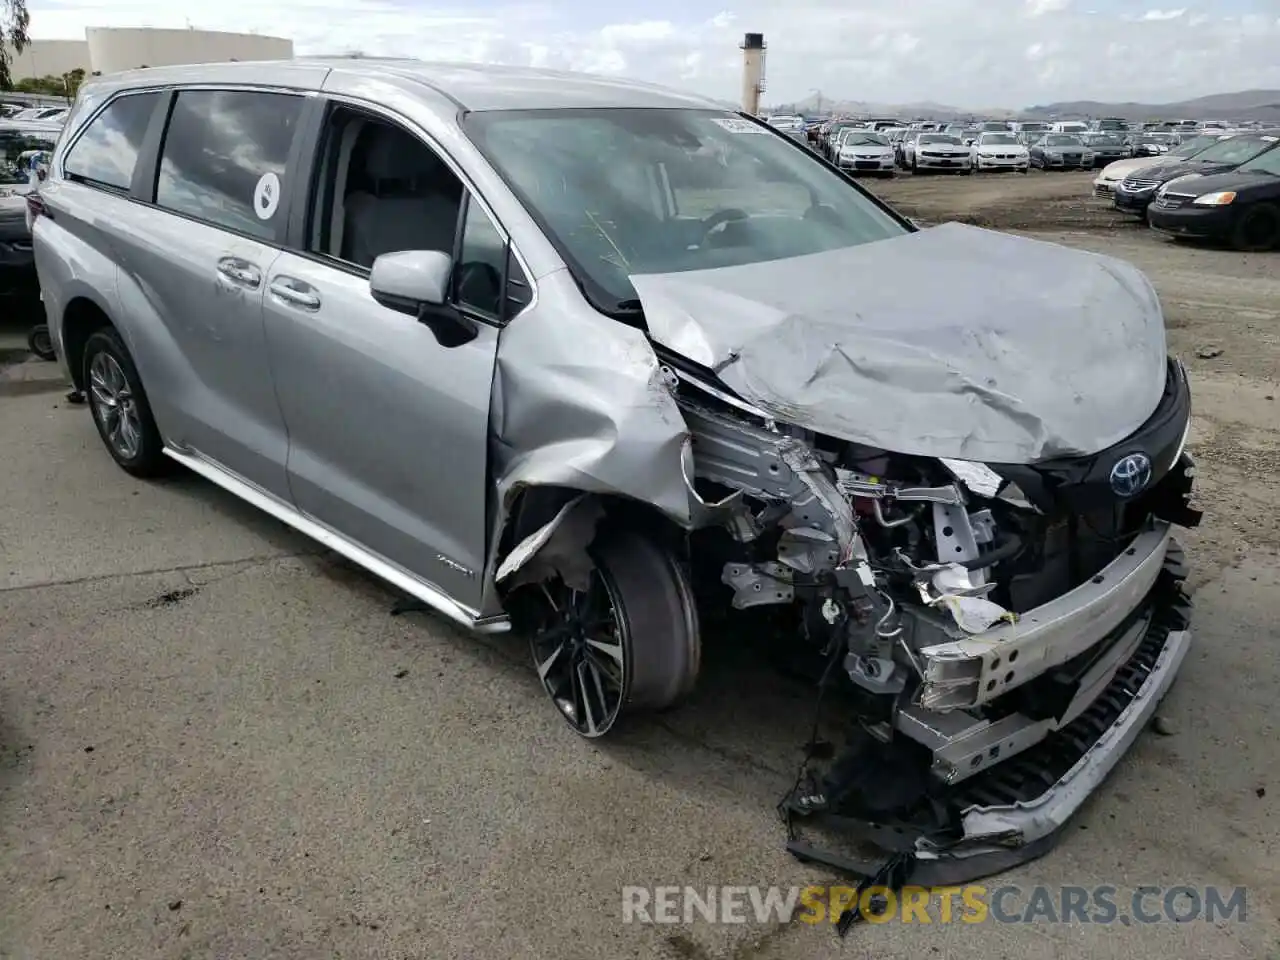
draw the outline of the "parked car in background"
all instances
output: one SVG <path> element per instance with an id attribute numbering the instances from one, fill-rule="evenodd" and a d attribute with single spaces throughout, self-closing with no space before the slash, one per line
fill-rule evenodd
<path id="1" fill-rule="evenodd" d="M 1159 157 L 1169 153 L 1180 145 L 1178 136 L 1171 132 L 1144 132 L 1133 138 L 1133 157 Z"/>
<path id="2" fill-rule="evenodd" d="M 1190 138 L 1165 156 L 1160 158 L 1146 157 L 1135 157 L 1110 163 L 1100 171 L 1093 183 L 1094 196 L 1110 200 L 1117 186 L 1127 177 L 1146 167 L 1153 166 L 1157 163 L 1178 163 L 1195 156 L 1217 143 L 1228 138 L 1231 134 L 1207 134 Z"/>
<path id="3" fill-rule="evenodd" d="M 62 127 L 56 123 L 0 121 L 0 312 L 11 313 L 7 304 L 14 304 L 13 313 L 26 312 L 39 319 L 39 287 L 33 251 L 30 213 L 28 201 L 38 188 L 41 174 L 55 148 Z M 52 360 L 54 356 L 46 325 L 37 322 L 29 331 L 28 344 L 34 354 L 46 360 Z"/>
<path id="4" fill-rule="evenodd" d="M 1079 136 L 1059 133 L 1051 133 L 1041 136 L 1029 149 L 1029 165 L 1043 170 L 1060 169 L 1090 169 L 1093 165 L 1093 154 Z"/>
<path id="5" fill-rule="evenodd" d="M 914 173 L 935 171 L 958 172 L 968 172 L 970 165 L 970 155 L 969 148 L 960 138 L 944 133 L 922 132 L 904 142 L 904 160 L 908 168 Z"/>
<path id="6" fill-rule="evenodd" d="M 836 155 L 836 163 L 839 168 L 851 174 L 869 174 L 891 178 L 895 173 L 895 159 L 893 147 L 886 138 L 869 130 L 848 129 L 841 132 Z"/>
<path id="7" fill-rule="evenodd" d="M 1013 125 L 1013 132 L 1021 137 L 1029 137 L 1031 141 L 1046 133 L 1051 132 L 1049 123 L 1041 121 L 1016 121 Z"/>
<path id="8" fill-rule="evenodd" d="M 1181 180 L 1230 172 L 1246 162 L 1264 153 L 1274 150 L 1280 142 L 1280 137 L 1261 134 L 1247 134 L 1228 138 L 1209 147 L 1192 158 L 1174 163 L 1159 162 L 1143 168 L 1125 178 L 1116 188 L 1113 195 L 1113 205 L 1120 211 L 1144 218 L 1158 188 L 1175 178 Z"/>
<path id="9" fill-rule="evenodd" d="M 970 169 L 972 173 L 987 171 L 1010 170 L 1024 173 L 1028 172 L 1030 161 L 1029 151 L 1012 132 L 982 132 L 970 149 Z"/>
<path id="10" fill-rule="evenodd" d="M 1081 139 L 1093 154 L 1095 167 L 1104 166 L 1115 161 L 1132 157 L 1132 147 L 1127 141 L 1123 134 L 1112 132 L 1092 132 L 1081 135 Z"/>
<path id="11" fill-rule="evenodd" d="M 1201 176 L 1176 177 L 1160 186 L 1147 211 L 1148 223 L 1155 229 L 1176 237 L 1192 237 L 1225 240 L 1239 251 L 1256 252 L 1280 249 L 1280 152 L 1279 148 L 1267 150 L 1230 172 Z"/>

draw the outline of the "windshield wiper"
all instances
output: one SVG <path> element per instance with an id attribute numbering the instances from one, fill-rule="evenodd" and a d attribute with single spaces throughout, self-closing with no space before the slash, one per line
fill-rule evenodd
<path id="1" fill-rule="evenodd" d="M 616 314 L 631 316 L 638 315 L 643 313 L 643 304 L 638 298 L 622 299 L 616 303 L 610 312 Z"/>

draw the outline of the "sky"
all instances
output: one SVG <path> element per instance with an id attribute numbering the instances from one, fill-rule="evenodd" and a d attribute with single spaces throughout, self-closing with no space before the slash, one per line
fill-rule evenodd
<path id="1" fill-rule="evenodd" d="M 82 38 L 85 26 L 197 27 L 292 37 L 297 55 L 350 52 L 426 59 L 494 62 L 613 74 L 657 82 L 736 102 L 740 98 L 742 34 L 762 32 L 768 44 L 765 104 L 802 100 L 819 90 L 825 98 L 900 104 L 928 101 L 969 108 L 1010 107 L 1077 99 L 1166 102 L 1217 92 L 1280 87 L 1280 0 L 1094 0 L 609 0 L 561 0 L 557 3 L 490 0 L 225 0 L 28 0 L 33 38 Z"/>

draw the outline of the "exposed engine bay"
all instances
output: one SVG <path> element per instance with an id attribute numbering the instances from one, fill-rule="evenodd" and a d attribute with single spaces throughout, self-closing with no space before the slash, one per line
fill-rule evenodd
<path id="1" fill-rule="evenodd" d="M 796 814 L 838 810 L 866 821 L 901 825 L 914 819 L 925 847 L 989 841 L 1026 850 L 1061 824 L 1051 820 L 1027 831 L 1006 822 L 993 831 L 963 814 L 981 810 L 971 797 L 948 806 L 970 780 L 1059 735 L 1090 713 L 1152 635 L 1154 622 L 1185 628 L 1187 603 L 1177 585 L 1185 574 L 1171 524 L 1195 526 L 1200 515 L 1189 507 L 1194 467 L 1184 451 L 1189 414 L 1184 370 L 1171 360 L 1165 397 L 1146 425 L 1116 451 L 1033 467 L 990 465 L 906 455 L 837 440 L 774 421 L 671 364 L 662 367 L 692 434 L 692 487 L 703 510 L 693 549 L 696 565 L 717 570 L 733 609 L 788 608 L 795 613 L 798 635 L 839 665 L 853 695 L 862 738 L 826 778 L 790 798 Z M 961 871 L 936 873 L 941 883 L 980 869 L 976 860 Z M 868 791 L 867 782 L 896 785 Z"/>

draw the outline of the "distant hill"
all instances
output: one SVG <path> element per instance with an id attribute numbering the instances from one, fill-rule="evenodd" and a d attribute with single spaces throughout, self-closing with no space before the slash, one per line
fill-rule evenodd
<path id="1" fill-rule="evenodd" d="M 1132 120 L 1155 119 L 1223 119 L 1280 121 L 1280 90 L 1252 90 L 1242 92 L 1218 94 L 1173 103 L 1149 104 L 1131 102 L 1109 103 L 1094 101 L 1070 101 L 1031 106 L 1021 110 L 1006 108 L 967 109 L 933 102 L 898 104 L 876 103 L 811 96 L 798 102 L 771 106 L 771 111 L 890 117 L 940 119 L 1042 117 L 1077 117 L 1117 116 Z"/>
<path id="2" fill-rule="evenodd" d="M 1087 115 L 1092 116 L 1111 115 L 1134 119 L 1209 119 L 1280 120 L 1280 90 L 1253 90 L 1244 92 L 1217 94 L 1178 102 L 1161 104 L 1123 103 L 1104 103 L 1093 101 L 1062 102 L 1028 107 L 1025 113 L 1039 115 Z"/>

